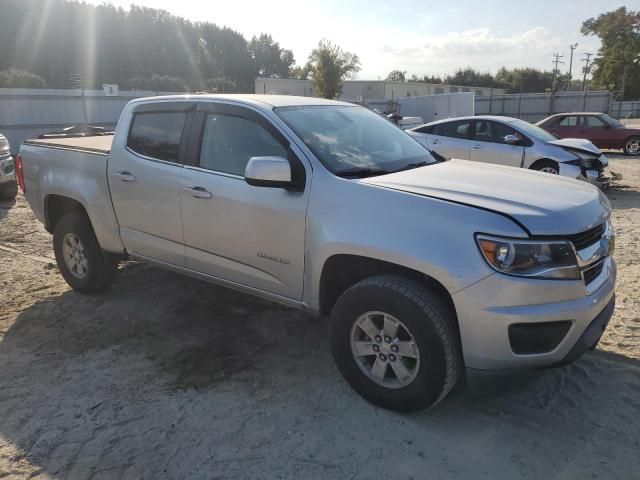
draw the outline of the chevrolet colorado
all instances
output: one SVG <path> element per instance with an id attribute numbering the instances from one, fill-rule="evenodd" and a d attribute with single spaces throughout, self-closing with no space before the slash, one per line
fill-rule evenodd
<path id="1" fill-rule="evenodd" d="M 139 98 L 126 105 L 113 136 L 26 140 L 17 158 L 18 182 L 35 214 L 53 236 L 54 251 L 61 274 L 74 290 L 90 293 L 106 289 L 115 278 L 119 259 L 129 257 L 319 314 L 330 316 L 329 338 L 335 362 L 348 383 L 367 400 L 390 409 L 409 411 L 430 407 L 444 398 L 468 369 L 486 371 L 558 365 L 571 362 L 597 343 L 613 311 L 616 268 L 611 254 L 614 243 L 608 199 L 595 187 L 583 182 L 515 168 L 464 161 L 436 161 L 421 143 L 370 110 L 343 102 L 288 96 L 230 95 Z"/>

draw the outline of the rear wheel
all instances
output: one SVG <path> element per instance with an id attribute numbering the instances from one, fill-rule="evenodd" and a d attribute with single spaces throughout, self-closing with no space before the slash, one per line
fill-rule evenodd
<path id="1" fill-rule="evenodd" d="M 625 142 L 624 146 L 624 150 L 625 154 L 629 155 L 634 156 L 640 155 L 640 137 L 629 137 Z"/>
<path id="2" fill-rule="evenodd" d="M 105 290 L 113 283 L 117 270 L 117 261 L 114 256 L 102 250 L 96 238 L 88 218 L 83 213 L 74 213 L 63 216 L 57 223 L 54 232 L 53 243 L 56 260 L 61 273 L 68 284 L 75 290 L 85 293 L 93 293 Z"/>
<path id="3" fill-rule="evenodd" d="M 535 170 L 555 175 L 559 175 L 559 167 L 557 162 L 548 159 L 544 159 L 536 162 L 531 168 Z"/>
<path id="4" fill-rule="evenodd" d="M 347 381 L 362 397 L 381 407 L 404 412 L 419 410 L 435 405 L 447 395 L 456 383 L 462 363 L 455 327 L 455 316 L 434 293 L 415 281 L 401 277 L 384 275 L 368 278 L 349 288 L 338 300 L 331 314 L 330 327 L 330 340 L 334 358 L 339 369 Z"/>

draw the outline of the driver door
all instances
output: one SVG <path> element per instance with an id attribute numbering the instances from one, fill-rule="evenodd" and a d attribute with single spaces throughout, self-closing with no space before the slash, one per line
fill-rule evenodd
<path id="1" fill-rule="evenodd" d="M 475 125 L 473 138 L 470 149 L 470 160 L 487 163 L 492 163 L 509 166 L 521 167 L 523 161 L 524 149 L 524 145 L 508 144 L 505 140 L 506 135 L 513 135 L 523 138 L 523 136 L 512 128 L 499 122 L 488 120 L 475 120 Z"/>
<path id="2" fill-rule="evenodd" d="M 306 216 L 310 170 L 303 155 L 268 118 L 249 108 L 219 103 L 203 103 L 198 108 L 190 141 L 192 148 L 181 179 L 181 205 L 187 268 L 214 277 L 298 301 L 302 299 Z M 245 168 L 250 158 L 255 156 L 276 156 L 288 158 L 295 168 L 302 168 L 306 173 L 305 191 L 296 192 L 278 188 L 251 186 L 244 179 Z"/>

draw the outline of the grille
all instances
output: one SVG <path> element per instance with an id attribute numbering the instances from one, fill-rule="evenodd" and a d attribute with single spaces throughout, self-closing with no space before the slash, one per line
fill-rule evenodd
<path id="1" fill-rule="evenodd" d="M 596 277 L 602 272 L 604 264 L 604 260 L 598 263 L 598 264 L 583 271 L 583 276 L 585 285 L 588 285 L 595 280 Z"/>
<path id="2" fill-rule="evenodd" d="M 580 250 L 591 245 L 597 241 L 601 238 L 605 228 L 603 223 L 593 228 L 584 232 L 577 234 L 568 236 L 567 239 L 572 242 L 576 249 L 576 250 Z"/>

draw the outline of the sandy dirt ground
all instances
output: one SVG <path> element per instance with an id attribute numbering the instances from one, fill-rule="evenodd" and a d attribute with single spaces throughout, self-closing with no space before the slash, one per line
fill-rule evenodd
<path id="1" fill-rule="evenodd" d="M 611 168 L 625 177 L 607 192 L 613 204 L 619 270 L 617 310 L 599 346 L 572 365 L 539 373 L 521 385 L 498 381 L 493 387 L 457 392 L 433 410 L 405 416 L 375 408 L 357 396 L 341 378 L 331 359 L 327 339 L 327 321 L 139 263 L 123 264 L 117 282 L 106 294 L 90 297 L 71 292 L 54 267 L 51 238 L 35 220 L 22 196 L 16 203 L 0 205 L 0 478 L 253 479 L 494 479 L 499 478 L 640 479 L 640 161 L 616 156 Z"/>

